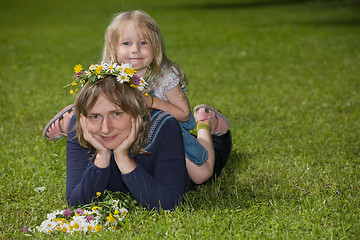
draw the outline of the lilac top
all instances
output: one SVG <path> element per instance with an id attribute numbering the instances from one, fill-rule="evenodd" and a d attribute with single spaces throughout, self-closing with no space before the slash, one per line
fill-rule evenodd
<path id="1" fill-rule="evenodd" d="M 171 72 L 163 77 L 162 77 L 160 85 L 157 89 L 152 90 L 153 96 L 157 97 L 162 100 L 166 102 L 168 102 L 167 95 L 166 97 L 167 91 L 168 91 L 180 84 L 180 79 L 176 74 L 174 71 L 176 71 L 175 69 Z M 185 93 L 185 89 L 183 89 L 184 91 Z"/>
<path id="2" fill-rule="evenodd" d="M 184 149 L 181 130 L 178 121 L 166 113 L 167 119 L 161 123 L 160 129 L 155 135 L 152 142 L 146 149 L 152 155 L 140 155 L 139 158 L 133 158 L 137 165 L 135 169 L 131 172 L 126 174 L 122 174 L 116 164 L 113 155 L 111 158 L 110 165 L 106 168 L 99 168 L 94 163 L 94 156 L 87 149 L 80 146 L 78 139 L 74 137 L 77 133 L 70 130 L 67 139 L 66 157 L 67 161 L 66 198 L 69 205 L 74 206 L 90 203 L 95 196 L 97 192 L 103 193 L 106 188 L 112 191 L 130 192 L 139 203 L 149 209 L 158 208 L 167 209 L 173 209 L 178 203 L 183 201 L 183 194 L 185 193 L 189 180 L 185 164 Z M 75 122 L 75 115 L 71 120 L 69 129 L 73 129 Z M 156 113 L 164 113 L 154 109 L 152 116 Z M 153 127 L 153 121 L 151 127 Z"/>

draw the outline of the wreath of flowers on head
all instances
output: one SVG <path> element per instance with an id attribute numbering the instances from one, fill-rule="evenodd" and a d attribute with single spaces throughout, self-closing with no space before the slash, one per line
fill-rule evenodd
<path id="1" fill-rule="evenodd" d="M 92 84 L 96 83 L 99 80 L 103 78 L 111 75 L 116 77 L 117 81 L 122 84 L 127 82 L 132 87 L 146 93 L 147 87 L 148 84 L 144 78 L 140 77 L 136 74 L 136 70 L 133 68 L 131 64 L 125 63 L 120 64 L 114 63 L 109 63 L 103 62 L 100 64 L 95 64 L 91 65 L 87 71 L 84 71 L 82 64 L 77 64 L 74 68 L 74 81 L 66 87 L 70 86 L 70 95 L 75 93 L 88 82 Z"/>

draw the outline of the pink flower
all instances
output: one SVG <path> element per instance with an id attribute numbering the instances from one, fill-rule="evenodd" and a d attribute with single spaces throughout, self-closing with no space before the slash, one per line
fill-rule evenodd
<path id="1" fill-rule="evenodd" d="M 63 216 L 66 217 L 70 216 L 70 218 L 73 214 L 71 210 L 72 209 L 65 209 L 63 213 Z"/>
<path id="2" fill-rule="evenodd" d="M 140 77 L 138 75 L 134 75 L 132 79 L 131 79 L 133 84 L 137 86 L 139 85 L 140 81 Z"/>
<path id="3" fill-rule="evenodd" d="M 89 215 L 86 217 L 86 221 L 89 222 L 92 220 L 93 220 L 93 216 Z"/>
<path id="4" fill-rule="evenodd" d="M 82 209 L 80 208 L 76 209 L 75 212 L 76 214 L 83 215 L 84 213 Z"/>
<path id="5" fill-rule="evenodd" d="M 23 233 L 25 233 L 29 232 L 29 229 L 25 226 L 24 225 L 21 229 Z"/>

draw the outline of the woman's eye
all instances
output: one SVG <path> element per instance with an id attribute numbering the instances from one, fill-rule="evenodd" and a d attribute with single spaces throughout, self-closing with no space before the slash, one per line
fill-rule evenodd
<path id="1" fill-rule="evenodd" d="M 91 120 L 95 120 L 100 118 L 100 116 L 98 115 L 89 115 L 88 119 L 89 118 Z"/>
<path id="2" fill-rule="evenodd" d="M 122 112 L 114 112 L 114 116 L 121 116 L 122 114 Z"/>

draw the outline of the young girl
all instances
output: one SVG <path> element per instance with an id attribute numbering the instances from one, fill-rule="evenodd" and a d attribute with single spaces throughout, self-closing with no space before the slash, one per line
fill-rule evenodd
<path id="1" fill-rule="evenodd" d="M 192 181 L 196 184 L 200 184 L 206 181 L 213 175 L 216 157 L 215 156 L 213 141 L 213 135 L 220 136 L 228 133 L 230 124 L 226 117 L 212 107 L 205 105 L 199 105 L 194 108 L 194 116 L 192 115 L 188 99 L 185 93 L 185 86 L 187 83 L 187 79 L 182 69 L 176 64 L 167 58 L 164 47 L 164 42 L 159 29 L 156 23 L 147 13 L 138 10 L 125 12 L 118 14 L 109 25 L 105 33 L 105 45 L 103 51 L 103 62 L 130 63 L 136 70 L 137 75 L 147 78 L 152 96 L 145 97 L 149 107 L 167 112 L 180 122 L 183 134 L 187 170 Z M 67 135 L 67 130 L 72 113 L 72 104 L 58 113 L 47 125 L 44 130 L 44 137 L 50 140 L 54 141 Z M 194 118 L 197 125 L 197 139 L 187 131 L 193 129 L 195 125 Z M 223 166 L 215 171 L 219 174 Z"/>

